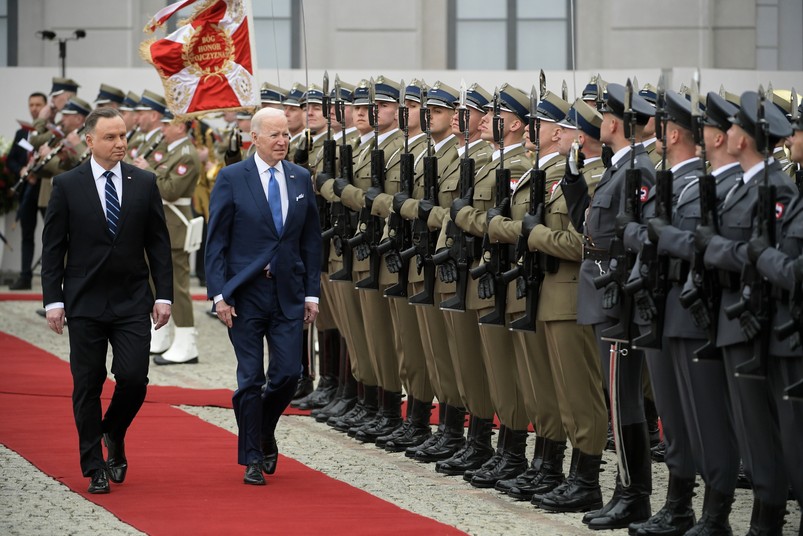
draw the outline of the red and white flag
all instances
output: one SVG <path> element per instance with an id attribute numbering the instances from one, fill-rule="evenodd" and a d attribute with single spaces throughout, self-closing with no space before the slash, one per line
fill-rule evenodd
<path id="1" fill-rule="evenodd" d="M 259 105 L 259 89 L 255 79 L 256 63 L 247 0 L 181 0 L 158 11 L 145 27 L 145 32 L 151 32 L 160 27 L 179 10 L 197 3 L 198 7 L 191 17 L 181 22 L 177 30 L 161 39 L 150 39 L 141 44 L 140 53 L 144 60 L 154 65 L 163 83 L 168 107 L 176 117 L 190 117 L 218 110 L 252 108 Z"/>

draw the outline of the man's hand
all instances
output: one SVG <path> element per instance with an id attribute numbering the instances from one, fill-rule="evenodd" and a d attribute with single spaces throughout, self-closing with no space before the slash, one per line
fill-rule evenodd
<path id="1" fill-rule="evenodd" d="M 233 318 L 237 318 L 237 315 L 234 307 L 227 304 L 224 300 L 220 300 L 215 306 L 215 310 L 217 314 L 218 319 L 223 323 L 229 328 L 231 328 L 233 324 Z"/>
<path id="2" fill-rule="evenodd" d="M 464 208 L 472 205 L 473 192 L 473 188 L 469 188 L 465 196 L 454 200 L 451 206 L 450 211 L 450 216 L 452 220 L 456 222 L 457 214 Z"/>
<path id="3" fill-rule="evenodd" d="M 147 169 L 149 166 L 148 162 L 142 157 L 141 156 L 137 156 L 132 163 L 133 163 L 133 165 L 141 169 Z"/>
<path id="4" fill-rule="evenodd" d="M 748 243 L 747 252 L 750 262 L 755 265 L 763 252 L 771 247 L 771 245 L 765 236 L 762 235 L 751 239 Z"/>
<path id="5" fill-rule="evenodd" d="M 369 209 L 369 211 L 371 207 L 377 196 L 383 192 L 379 187 L 371 186 L 365 193 L 364 197 L 365 207 Z"/>
<path id="6" fill-rule="evenodd" d="M 321 172 L 316 175 L 315 180 L 315 186 L 317 191 L 320 192 L 323 186 L 328 180 L 332 179 L 332 176 L 327 173 Z"/>
<path id="7" fill-rule="evenodd" d="M 306 324 L 310 324 L 314 323 L 317 317 L 319 312 L 319 308 L 317 303 L 311 302 L 305 302 L 304 323 Z"/>
<path id="8" fill-rule="evenodd" d="M 492 298 L 495 294 L 495 289 L 494 278 L 490 273 L 486 273 L 480 277 L 478 284 L 478 295 L 480 299 L 488 299 Z"/>
<path id="9" fill-rule="evenodd" d="M 505 212 L 506 212 L 510 204 L 510 197 L 505 197 L 497 206 L 493 207 L 486 212 L 486 223 L 489 227 L 491 222 L 495 217 L 500 216 Z"/>
<path id="10" fill-rule="evenodd" d="M 634 294 L 634 301 L 639 315 L 642 320 L 646 322 L 649 322 L 656 318 L 658 314 L 658 310 L 651 295 L 648 291 L 641 289 Z"/>
<path id="11" fill-rule="evenodd" d="M 708 329 L 711 323 L 710 315 L 707 307 L 701 299 L 696 299 L 689 307 L 689 311 L 692 317 L 693 322 L 698 329 Z"/>
<path id="12" fill-rule="evenodd" d="M 748 340 L 754 339 L 761 331 L 761 325 L 756 317 L 749 311 L 743 311 L 739 317 L 739 323 L 742 331 Z"/>
<path id="13" fill-rule="evenodd" d="M 423 199 L 419 201 L 418 210 L 418 219 L 426 223 L 433 208 L 433 203 L 427 199 Z"/>
<path id="14" fill-rule="evenodd" d="M 631 223 L 635 223 L 635 220 L 633 216 L 624 212 L 622 212 L 616 215 L 615 222 L 615 232 L 618 237 L 623 237 L 627 225 Z"/>
<path id="15" fill-rule="evenodd" d="M 349 184 L 349 182 L 346 178 L 340 177 L 341 178 L 336 178 L 333 186 L 333 190 L 336 196 L 341 197 L 344 190 Z"/>
<path id="16" fill-rule="evenodd" d="M 694 240 L 695 248 L 700 252 L 704 252 L 707 248 L 710 242 L 715 235 L 716 234 L 712 226 L 705 226 L 701 225 L 696 229 L 695 234 Z"/>
<path id="17" fill-rule="evenodd" d="M 647 226 L 649 240 L 654 244 L 657 244 L 664 229 L 669 226 L 669 222 L 662 218 L 655 217 L 649 220 Z"/>
<path id="18" fill-rule="evenodd" d="M 406 201 L 410 199 L 406 192 L 398 192 L 393 196 L 393 201 L 392 206 L 394 213 L 401 214 L 401 209 L 403 205 Z"/>
<path id="19" fill-rule="evenodd" d="M 385 255 L 385 261 L 388 271 L 393 274 L 398 274 L 402 267 L 402 261 L 400 256 L 398 252 L 392 250 Z"/>
<path id="20" fill-rule="evenodd" d="M 525 240 L 528 239 L 533 230 L 537 225 L 541 223 L 538 218 L 538 212 L 541 208 L 540 204 L 537 210 L 536 209 L 536 214 L 531 214 L 528 212 L 525 214 L 522 220 L 521 235 Z"/>
<path id="21" fill-rule="evenodd" d="M 585 156 L 580 149 L 582 149 L 576 141 L 572 143 L 572 147 L 567 156 L 567 168 L 570 172 L 570 174 L 576 177 L 580 175 L 583 169 L 584 165 Z"/>
<path id="22" fill-rule="evenodd" d="M 603 294 L 603 301 L 602 305 L 603 309 L 608 310 L 613 309 L 619 303 L 620 297 L 620 289 L 617 283 L 612 281 L 607 284 L 604 289 Z"/>
<path id="23" fill-rule="evenodd" d="M 64 308 L 55 308 L 47 311 L 46 314 L 46 318 L 49 328 L 53 331 L 60 335 L 63 333 L 64 322 L 65 318 L 65 312 Z"/>
<path id="24" fill-rule="evenodd" d="M 171 315 L 171 305 L 163 303 L 155 303 L 152 312 L 152 321 L 154 325 L 154 329 L 157 330 L 166 325 Z"/>

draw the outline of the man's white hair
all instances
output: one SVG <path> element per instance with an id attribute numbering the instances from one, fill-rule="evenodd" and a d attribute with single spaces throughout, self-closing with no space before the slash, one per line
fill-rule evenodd
<path id="1" fill-rule="evenodd" d="M 251 122 L 251 130 L 256 133 L 260 133 L 261 131 L 263 121 L 270 118 L 285 118 L 284 111 L 273 108 L 262 108 L 253 115 Z"/>

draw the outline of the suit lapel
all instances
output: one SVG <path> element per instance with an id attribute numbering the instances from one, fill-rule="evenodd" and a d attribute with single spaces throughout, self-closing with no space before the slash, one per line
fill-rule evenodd
<path id="1" fill-rule="evenodd" d="M 126 199 L 131 200 L 135 194 L 134 190 L 139 185 L 135 185 L 131 170 L 126 163 L 121 162 L 122 199 L 121 208 L 120 220 L 118 224 L 118 232 L 116 236 L 120 235 L 120 231 L 124 226 L 127 216 L 129 213 L 130 203 L 126 203 Z M 103 216 L 105 221 L 105 213 Z"/>
<path id="2" fill-rule="evenodd" d="M 254 199 L 257 209 L 274 234 L 278 236 L 278 232 L 273 222 L 272 215 L 267 199 L 266 193 L 261 182 L 254 158 L 250 157 L 246 162 L 246 183 Z"/>
<path id="3" fill-rule="evenodd" d="M 91 213 L 95 215 L 98 220 L 97 224 L 102 225 L 104 229 L 107 227 L 106 218 L 98 193 L 93 174 L 92 175 L 90 162 L 88 162 L 77 170 L 80 174 L 79 180 L 91 207 Z M 120 224 L 123 222 L 121 218 Z"/>
<path id="4" fill-rule="evenodd" d="M 282 161 L 286 182 L 288 201 L 288 212 L 286 215 L 284 222 L 284 228 L 291 222 L 291 218 L 294 216 L 297 202 L 299 201 L 298 196 L 300 195 L 299 180 L 296 176 L 294 171 L 290 167 L 288 162 Z"/>

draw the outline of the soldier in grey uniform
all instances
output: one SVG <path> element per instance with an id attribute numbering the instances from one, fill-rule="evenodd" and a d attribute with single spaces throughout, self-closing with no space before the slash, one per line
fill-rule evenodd
<path id="1" fill-rule="evenodd" d="M 640 290 L 634 296 L 637 306 L 636 320 L 644 337 L 651 333 L 658 345 L 644 350 L 655 402 L 662 421 L 665 446 L 664 460 L 669 470 L 669 482 L 666 504 L 646 522 L 630 524 L 630 530 L 639 534 L 683 534 L 696 523 L 691 503 L 695 481 L 695 466 L 674 363 L 681 356 L 673 352 L 669 344 L 668 337 L 696 338 L 699 333 L 687 311 L 680 304 L 679 299 L 682 283 L 687 279 L 688 263 L 673 259 L 668 261 L 668 272 L 665 276 L 671 286 L 662 311 L 653 301 L 650 288 Z M 692 116 L 690 102 L 677 92 L 667 91 L 663 118 L 657 117 L 664 131 L 657 143 L 657 150 L 662 156 L 661 168 L 670 168 L 672 184 L 671 212 L 686 187 L 697 182 L 704 171 L 703 164 L 697 156 L 692 130 Z M 624 230 L 624 243 L 628 250 L 640 252 L 640 257 L 633 269 L 631 278 L 635 280 L 646 277 L 646 272 L 659 269 L 644 258 L 645 248 L 654 249 L 658 241 L 656 220 L 657 190 L 653 186 L 643 207 L 641 223 L 629 223 Z M 652 333 L 653 323 L 663 323 L 662 333 Z M 647 220 L 653 220 L 653 232 L 648 233 Z"/>
<path id="2" fill-rule="evenodd" d="M 694 464 L 705 483 L 705 509 L 695 530 L 710 531 L 726 531 L 739 467 L 738 451 L 732 447 L 737 442 L 733 428 L 724 366 L 720 359 L 697 359 L 694 353 L 708 343 L 708 335 L 704 324 L 694 320 L 691 313 L 680 307 L 680 297 L 694 289 L 691 273 L 686 280 L 673 280 L 665 313 L 664 348 L 671 355 L 666 361 L 672 365 L 680 404 Z M 672 263 L 680 263 L 685 268 L 695 261 L 694 232 L 701 219 L 700 189 L 699 180 L 693 180 L 684 188 L 673 193 L 678 197 L 671 223 L 653 218 L 647 225 L 653 239 L 657 239 L 658 254 L 672 256 Z M 715 185 L 717 205 L 721 204 L 742 173 L 739 163 L 727 153 L 727 130 L 730 126 L 729 118 L 737 112 L 737 108 L 714 92 L 707 95 L 703 132 L 703 141 Z M 672 465 L 674 458 L 673 432 L 669 432 L 665 424 L 665 436 L 668 440 L 667 461 L 673 479 Z M 689 309 L 702 313 L 707 308 L 701 295 Z M 668 493 L 681 492 L 685 487 L 682 482 L 673 482 Z M 657 388 L 659 407 L 662 390 Z M 665 412 L 662 407 L 662 419 L 666 423 Z M 668 503 L 666 508 L 682 502 Z"/>
<path id="3" fill-rule="evenodd" d="M 736 378 L 737 368 L 752 360 L 757 347 L 752 339 L 762 334 L 742 330 L 742 325 L 747 323 L 745 314 L 731 320 L 726 316 L 725 310 L 738 303 L 742 297 L 739 275 L 749 260 L 746 244 L 752 235 L 758 200 L 758 191 L 766 172 L 769 184 L 776 188 L 776 217 L 780 219 L 797 193 L 796 189 L 774 160 L 770 160 L 767 171 L 762 153 L 757 148 L 755 136 L 760 101 L 756 92 L 748 91 L 741 95 L 739 112 L 731 119 L 732 125 L 728 132 L 728 152 L 736 158 L 745 171 L 742 178 L 728 194 L 719 214 L 719 234 L 710 226 L 698 226 L 695 237 L 695 245 L 705 252 L 705 265 L 720 270 L 723 289 L 718 322 L 717 345 L 723 353 L 739 451 L 753 484 L 754 506 L 751 527 L 765 526 L 768 534 L 779 532 L 784 518 L 788 486 L 777 417 L 768 381 L 751 378 Z M 768 102 L 763 111 L 769 125 L 768 140 L 770 148 L 791 132 L 789 121 Z"/>
<path id="4" fill-rule="evenodd" d="M 600 289 L 595 289 L 594 280 L 613 268 L 610 264 L 609 247 L 615 236 L 620 237 L 626 222 L 617 221 L 617 214 L 621 213 L 625 202 L 625 176 L 632 163 L 642 173 L 641 202 L 645 201 L 649 187 L 654 183 L 654 167 L 642 145 L 636 144 L 634 150 L 624 132 L 625 87 L 612 83 L 607 86 L 607 98 L 602 112 L 601 141 L 611 147 L 614 152 L 611 167 L 606 170 L 591 198 L 583 178 L 566 177 L 561 183 L 574 227 L 585 234 L 584 259 L 581 267 L 578 294 L 578 323 L 594 326 L 598 341 L 603 374 L 603 378 L 610 378 L 610 364 L 612 344 L 601 339 L 602 332 L 616 325 L 617 321 L 630 322 L 630 318 L 620 318 L 619 288 L 613 282 Z M 642 521 L 650 517 L 651 476 L 648 433 L 644 414 L 642 390 L 642 371 L 643 353 L 619 344 L 621 352 L 617 356 L 619 372 L 619 417 L 622 428 L 622 445 L 630 479 L 630 486 L 624 487 L 622 483 L 623 475 L 619 475 L 613 497 L 601 510 L 589 512 L 584 517 L 590 528 L 599 529 L 627 527 L 631 522 Z M 643 138 L 643 129 L 655 112 L 652 106 L 635 93 L 632 97 L 632 109 L 636 120 L 635 138 L 637 142 Z M 626 356 L 621 351 L 623 346 L 628 351 Z M 617 407 L 612 403 L 612 412 Z"/>

